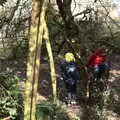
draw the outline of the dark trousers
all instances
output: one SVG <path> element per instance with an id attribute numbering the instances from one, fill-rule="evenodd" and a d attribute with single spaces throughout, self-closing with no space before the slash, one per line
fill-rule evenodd
<path id="1" fill-rule="evenodd" d="M 102 64 L 100 65 L 94 65 L 93 68 L 93 78 L 101 78 L 102 76 L 103 75 L 104 75 L 109 72 L 109 68 L 107 64 Z"/>
<path id="2" fill-rule="evenodd" d="M 67 92 L 72 94 L 76 94 L 76 84 L 70 85 L 72 84 L 66 83 L 65 82 L 66 86 Z"/>
<path id="3" fill-rule="evenodd" d="M 67 78 L 69 79 L 65 80 L 65 85 L 68 93 L 75 94 L 76 94 L 76 80 L 69 78 L 71 79 Z"/>

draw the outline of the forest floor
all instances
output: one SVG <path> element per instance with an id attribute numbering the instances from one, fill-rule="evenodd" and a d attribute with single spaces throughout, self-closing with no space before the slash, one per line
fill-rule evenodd
<path id="1" fill-rule="evenodd" d="M 109 103 L 105 109 L 105 115 L 106 120 L 120 120 L 120 55 L 113 55 L 111 65 L 110 72 L 110 76 L 108 80 L 109 84 L 109 91 L 110 89 L 109 96 Z M 0 63 L 0 71 L 2 71 L 9 70 L 13 72 L 21 79 L 19 85 L 20 90 L 23 91 L 24 89 L 24 85 L 26 78 L 26 61 L 24 60 L 14 60 L 16 61 L 10 60 L 1 60 Z M 98 120 L 96 119 L 91 119 L 90 117 L 92 113 L 91 107 L 87 102 L 89 101 L 84 100 L 83 101 L 76 105 L 68 107 L 67 110 L 67 112 L 70 117 L 71 118 L 75 118 L 76 116 L 76 120 L 80 120 L 77 118 L 81 118 L 81 120 Z M 50 80 L 50 76 L 48 64 L 45 63 L 41 65 L 41 70 L 39 84 L 40 85 L 38 89 L 39 92 L 38 93 L 39 95 L 38 100 L 43 98 L 43 101 L 50 93 L 51 95 L 51 87 L 49 86 Z M 64 93 L 64 90 L 59 89 L 58 91 Z M 61 84 L 63 84 L 60 86 L 64 86 L 64 85 L 63 81 Z M 62 98 L 64 96 L 61 96 L 61 100 Z M 58 84 L 59 85 L 59 82 Z"/>

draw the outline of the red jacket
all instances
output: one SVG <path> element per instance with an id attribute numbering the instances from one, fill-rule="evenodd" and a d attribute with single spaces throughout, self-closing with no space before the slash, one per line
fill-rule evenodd
<path id="1" fill-rule="evenodd" d="M 92 54 L 89 58 L 87 65 L 89 67 L 96 65 L 100 65 L 106 61 L 106 55 L 101 55 L 100 50 L 98 48 L 95 53 Z"/>

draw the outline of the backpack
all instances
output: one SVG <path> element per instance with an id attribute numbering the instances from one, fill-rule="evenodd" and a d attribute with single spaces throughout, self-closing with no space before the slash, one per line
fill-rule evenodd
<path id="1" fill-rule="evenodd" d="M 65 67 L 67 74 L 72 74 L 70 75 L 74 74 L 74 73 L 76 69 L 76 67 L 74 63 L 67 63 L 66 65 L 66 69 Z"/>
<path id="2" fill-rule="evenodd" d="M 75 63 L 71 62 L 66 62 L 63 66 L 64 69 L 63 70 L 65 77 L 65 82 L 67 82 L 69 84 L 74 85 L 76 83 L 76 79 L 77 75 L 76 77 L 76 71 L 77 69 Z"/>

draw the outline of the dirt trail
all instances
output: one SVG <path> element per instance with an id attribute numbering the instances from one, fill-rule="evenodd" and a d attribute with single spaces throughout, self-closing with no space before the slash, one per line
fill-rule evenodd
<path id="1" fill-rule="evenodd" d="M 109 104 L 106 109 L 106 112 L 105 112 L 107 120 L 120 120 L 120 55 L 114 55 L 112 60 L 110 74 L 109 81 L 108 79 L 110 91 L 109 96 Z M 13 71 L 21 80 L 20 81 L 19 87 L 20 85 L 20 90 L 23 90 L 24 88 L 24 84 L 26 77 L 26 62 L 20 61 L 1 61 L 0 64 L 0 71 L 9 70 Z M 84 101 L 81 105 L 81 103 L 78 105 L 70 107 L 68 107 L 67 112 L 70 117 L 71 118 L 77 117 L 76 118 L 76 120 L 93 120 L 89 118 L 90 113 L 91 115 L 90 107 L 87 102 Z M 49 68 L 47 64 L 43 64 L 41 67 L 40 81 L 39 85 L 42 85 L 38 87 L 39 93 L 40 95 L 41 93 L 44 97 L 44 98 L 48 96 L 51 92 L 51 87 L 49 87 L 50 83 L 50 75 L 48 71 L 49 71 Z M 64 86 L 64 84 L 63 82 L 59 82 L 60 86 Z M 65 92 L 61 89 L 59 89 L 57 90 L 63 93 Z M 61 100 L 63 97 L 64 96 L 61 96 Z M 50 92 L 45 92 L 48 91 Z M 42 84 L 41 82 L 42 80 Z"/>

